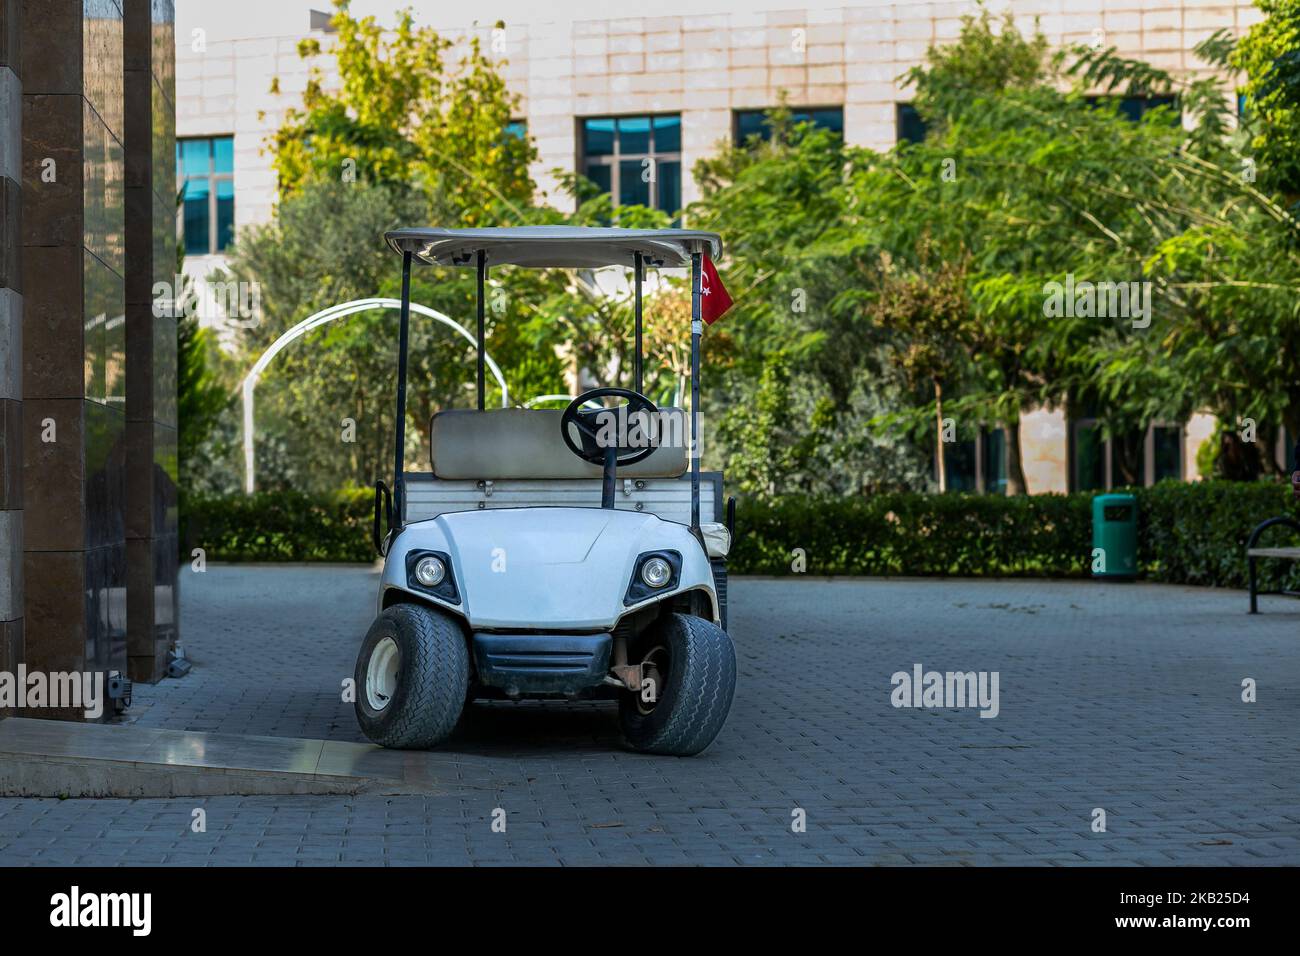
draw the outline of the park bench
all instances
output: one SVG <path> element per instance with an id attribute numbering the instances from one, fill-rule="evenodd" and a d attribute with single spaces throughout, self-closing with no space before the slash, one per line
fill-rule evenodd
<path id="1" fill-rule="evenodd" d="M 1268 591 L 1259 591 L 1257 584 L 1256 561 L 1262 558 L 1300 561 L 1300 546 L 1288 547 L 1256 547 L 1257 543 L 1264 530 L 1276 525 L 1284 525 L 1300 533 L 1300 522 L 1285 516 L 1267 519 L 1255 527 L 1247 541 L 1247 550 L 1250 596 L 1250 614 L 1258 613 L 1257 598 L 1258 594 L 1282 594 L 1300 598 L 1300 592 L 1288 590 Z"/>

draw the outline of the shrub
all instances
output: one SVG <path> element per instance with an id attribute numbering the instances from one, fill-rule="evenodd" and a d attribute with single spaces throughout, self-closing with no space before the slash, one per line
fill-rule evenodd
<path id="1" fill-rule="evenodd" d="M 181 524 L 182 560 L 189 561 L 193 548 L 203 548 L 208 561 L 287 561 L 366 562 L 375 559 L 371 538 L 374 492 L 370 489 L 349 489 L 322 496 L 293 491 L 260 492 L 250 495 L 188 496 L 182 501 Z"/>
<path id="2" fill-rule="evenodd" d="M 737 537 L 729 562 L 733 573 L 789 574 L 796 547 L 804 550 L 807 573 L 819 575 L 995 575 L 1074 576 L 1086 573 L 1090 539 L 1089 496 L 1050 495 L 1006 497 L 989 495 L 898 493 L 846 499 L 800 498 L 747 502 L 738 506 Z"/>
<path id="3" fill-rule="evenodd" d="M 848 498 L 799 496 L 748 500 L 738 505 L 737 536 L 729 560 L 731 574 L 791 574 L 796 549 L 802 549 L 809 575 L 921 575 L 1083 577 L 1091 571 L 1091 493 L 1004 497 L 995 495 L 892 493 Z M 1142 577 L 1160 582 L 1246 588 L 1245 543 L 1252 529 L 1266 518 L 1295 512 L 1287 485 L 1218 481 L 1190 483 L 1171 482 L 1134 490 L 1139 510 L 1138 559 Z M 374 492 L 352 488 L 324 497 L 289 491 L 233 496 L 187 497 L 182 510 L 183 561 L 194 547 L 203 547 L 210 561 L 370 561 L 375 558 L 370 539 Z M 1300 562 L 1262 561 L 1260 587 L 1300 589 Z M 1286 528 L 1270 530 L 1264 545 L 1287 544 L 1294 540 Z"/>
<path id="4" fill-rule="evenodd" d="M 728 563 L 733 574 L 791 574 L 795 548 L 804 549 L 807 573 L 817 575 L 879 575 L 1084 576 L 1090 572 L 1092 493 L 1006 497 L 989 495 L 897 493 L 845 499 L 793 498 L 744 502 L 738 506 L 737 537 Z M 1190 483 L 1169 481 L 1149 488 L 1131 489 L 1138 499 L 1138 554 L 1140 574 L 1151 581 L 1246 588 L 1245 543 L 1252 529 L 1266 518 L 1295 512 L 1287 485 L 1217 481 Z M 1260 563 L 1261 588 L 1300 587 L 1300 563 L 1268 561 Z M 1286 528 L 1269 532 L 1263 544 L 1289 543 Z"/>

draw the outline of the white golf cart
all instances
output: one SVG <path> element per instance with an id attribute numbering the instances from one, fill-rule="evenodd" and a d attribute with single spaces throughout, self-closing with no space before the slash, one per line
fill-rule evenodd
<path id="1" fill-rule="evenodd" d="M 469 699 L 617 697 L 625 743 L 638 751 L 675 755 L 696 755 L 713 741 L 727 718 L 735 686 L 735 654 L 726 627 L 726 558 L 734 525 L 734 499 L 723 510 L 721 474 L 702 474 L 688 437 L 698 435 L 702 256 L 722 253 L 718 235 L 699 231 L 563 227 L 407 229 L 385 235 L 403 261 L 394 484 L 376 483 L 374 545 L 385 558 L 376 618 L 361 646 L 355 672 L 357 718 L 368 739 L 389 748 L 429 748 L 451 735 Z M 484 290 L 489 265 L 589 269 L 622 264 L 635 270 L 634 389 L 598 388 L 575 397 L 566 409 L 484 408 Z M 411 266 L 413 262 L 477 269 L 477 409 L 440 411 L 430 422 L 431 473 L 404 473 L 403 456 Z M 646 267 L 686 267 L 692 270 L 690 436 L 680 409 L 659 409 L 642 394 L 642 284 Z"/>

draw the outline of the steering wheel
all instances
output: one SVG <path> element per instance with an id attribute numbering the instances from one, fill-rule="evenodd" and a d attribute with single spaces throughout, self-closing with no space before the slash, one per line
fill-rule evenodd
<path id="1" fill-rule="evenodd" d="M 619 409 L 604 408 L 583 409 L 583 405 L 595 399 L 606 397 L 618 397 L 627 399 L 626 416 L 621 422 L 615 417 L 616 432 L 619 441 L 626 440 L 626 434 L 617 434 L 623 432 L 635 413 L 643 412 L 656 417 L 659 410 L 650 400 L 640 393 L 627 389 L 612 387 L 604 387 L 590 390 L 576 397 L 564 410 L 560 426 L 563 440 L 571 452 L 589 463 L 603 465 L 610 445 L 602 442 L 602 432 L 608 428 L 606 416 L 617 416 Z M 658 446 L 656 441 L 644 447 L 633 447 L 626 455 L 622 453 L 625 446 L 617 446 L 616 465 L 622 467 L 642 461 L 654 452 Z M 575 444 L 570 432 L 571 423 L 579 434 L 581 445 Z"/>

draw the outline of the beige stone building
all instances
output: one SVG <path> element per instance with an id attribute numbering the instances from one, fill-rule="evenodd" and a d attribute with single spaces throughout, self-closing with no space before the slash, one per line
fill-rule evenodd
<path id="1" fill-rule="evenodd" d="M 816 122 L 840 129 L 848 142 L 883 150 L 918 130 L 900 75 L 921 62 L 928 47 L 957 37 L 961 16 L 978 10 L 974 2 L 894 3 L 865 1 L 787 9 L 768 0 L 656 3 L 654 16 L 624 15 L 646 8 L 625 0 L 536 6 L 513 0 L 460 13 L 443 4 L 413 2 L 418 19 L 455 38 L 478 34 L 485 49 L 505 62 L 504 75 L 522 101 L 517 124 L 533 137 L 539 153 L 532 175 L 549 202 L 562 205 L 554 171 L 577 169 L 612 191 L 616 199 L 679 208 L 697 197 L 689 170 L 724 139 L 762 132 L 761 113 L 784 95 L 792 108 Z M 194 186 L 182 227 L 190 272 L 201 275 L 218 262 L 232 231 L 271 217 L 277 194 L 265 140 L 305 88 L 309 67 L 297 53 L 299 40 L 312 34 L 329 43 L 325 0 L 266 2 L 198 0 L 177 5 L 177 126 L 181 176 Z M 1262 16 L 1245 0 L 989 0 L 992 12 L 1009 8 L 1023 31 L 1037 25 L 1055 45 L 1083 42 L 1102 43 L 1166 69 L 1189 73 L 1205 70 L 1191 49 L 1221 27 L 1239 34 Z M 1058 491 L 1119 484 L 1118 453 L 1092 433 L 1088 421 L 1068 421 L 1060 410 L 1041 410 L 1026 416 L 1021 427 L 1026 472 L 1031 492 Z M 1168 476 L 1196 478 L 1195 451 L 1213 429 L 1213 421 L 1200 415 L 1190 422 L 1151 427 L 1140 443 L 1142 481 Z M 1005 445 L 993 431 L 965 441 L 952 455 L 954 486 L 996 490 L 1006 475 L 999 468 Z M 394 3 L 356 1 L 352 10 L 391 22 Z M 653 184 L 642 184 L 639 173 L 647 159 L 658 165 Z"/>

